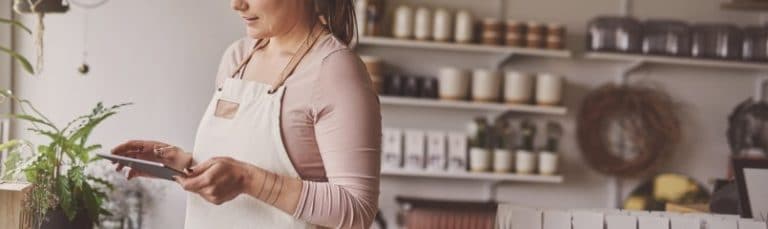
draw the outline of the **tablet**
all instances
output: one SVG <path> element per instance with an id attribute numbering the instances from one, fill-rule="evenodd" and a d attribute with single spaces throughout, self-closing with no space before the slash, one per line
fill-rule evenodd
<path id="1" fill-rule="evenodd" d="M 173 176 L 179 176 L 186 177 L 185 173 L 177 170 L 166 165 L 161 163 L 116 155 L 108 154 L 97 153 L 97 156 L 110 160 L 110 161 L 119 163 L 123 165 L 132 169 L 136 169 L 149 174 L 158 178 L 166 179 L 168 180 L 175 181 Z"/>

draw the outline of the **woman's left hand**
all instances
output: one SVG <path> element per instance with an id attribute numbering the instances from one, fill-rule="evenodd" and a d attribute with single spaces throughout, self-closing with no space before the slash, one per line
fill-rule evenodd
<path id="1" fill-rule="evenodd" d="M 177 182 L 187 191 L 196 193 L 209 202 L 218 205 L 224 203 L 233 199 L 242 193 L 245 193 L 253 173 L 255 167 L 246 163 L 227 157 L 215 157 L 201 163 L 192 167 L 187 177 L 175 177 Z"/>

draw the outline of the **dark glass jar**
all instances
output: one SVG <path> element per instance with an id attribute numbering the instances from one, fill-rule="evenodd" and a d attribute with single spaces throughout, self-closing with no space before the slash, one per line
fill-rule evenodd
<path id="1" fill-rule="evenodd" d="M 756 26 L 752 27 L 748 27 L 744 29 L 744 39 L 742 45 L 742 59 L 749 61 L 768 61 L 768 27 L 759 27 Z"/>
<path id="2" fill-rule="evenodd" d="M 385 81 L 385 93 L 386 95 L 395 96 L 402 96 L 403 94 L 405 81 L 404 76 L 403 76 L 399 74 L 392 74 L 387 77 Z"/>
<path id="3" fill-rule="evenodd" d="M 419 77 L 411 76 L 407 76 L 409 77 L 405 77 L 405 80 L 403 90 L 403 96 L 410 97 L 419 97 L 420 93 L 421 94 L 420 90 L 421 92 L 422 79 Z"/>
<path id="4" fill-rule="evenodd" d="M 638 53 L 641 51 L 642 39 L 642 27 L 638 21 L 629 17 L 618 17 L 604 16 L 593 19 L 589 24 L 587 33 L 588 35 L 587 43 L 588 49 L 592 51 L 610 51 L 615 52 Z"/>
<path id="5" fill-rule="evenodd" d="M 678 56 L 691 56 L 692 37 L 690 27 L 685 23 L 680 21 L 666 20 L 648 20 L 643 25 L 643 36 L 642 51 L 646 54 Z"/>
<path id="6" fill-rule="evenodd" d="M 438 81 L 436 78 L 432 77 L 426 77 L 423 79 L 422 86 L 420 96 L 420 97 L 425 98 L 432 98 L 430 99 L 438 98 Z"/>
<path id="7" fill-rule="evenodd" d="M 734 25 L 726 24 L 699 24 L 694 26 L 692 30 L 693 34 L 692 56 L 702 58 L 729 59 L 741 59 L 741 50 L 743 39 L 742 31 Z"/>

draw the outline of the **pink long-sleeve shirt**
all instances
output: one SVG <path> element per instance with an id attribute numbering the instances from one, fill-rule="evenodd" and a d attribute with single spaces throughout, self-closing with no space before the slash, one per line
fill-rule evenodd
<path id="1" fill-rule="evenodd" d="M 381 118 L 379 101 L 364 65 L 358 56 L 341 41 L 329 34 L 321 37 L 312 49 L 303 59 L 293 74 L 285 82 L 285 94 L 282 102 L 281 125 L 282 138 L 290 159 L 303 181 L 299 203 L 293 215 L 297 218 L 316 225 L 335 228 L 368 228 L 372 222 L 378 209 L 381 138 Z M 244 38 L 237 41 L 227 49 L 222 59 L 217 76 L 216 82 L 219 86 L 226 77 L 230 76 L 237 66 L 250 52 L 256 41 L 250 38 Z"/>

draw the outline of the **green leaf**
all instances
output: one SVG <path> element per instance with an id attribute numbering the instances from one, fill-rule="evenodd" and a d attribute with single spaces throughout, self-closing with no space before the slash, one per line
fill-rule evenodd
<path id="1" fill-rule="evenodd" d="M 5 24 L 9 24 L 12 26 L 14 26 L 24 30 L 29 34 L 32 34 L 32 32 L 30 29 L 20 22 L 16 20 L 15 20 L 0 18 L 0 23 Z"/>
<path id="2" fill-rule="evenodd" d="M 85 208 L 91 220 L 98 220 L 100 210 L 102 210 L 101 205 L 103 199 L 96 196 L 96 191 L 87 183 L 83 185 L 83 194 L 82 192 Z"/>
<path id="3" fill-rule="evenodd" d="M 25 57 L 18 53 L 8 48 L 0 46 L 0 51 L 4 52 L 10 55 L 13 59 L 17 60 L 28 73 L 33 74 L 34 74 L 34 70 L 32 66 L 29 61 Z"/>
<path id="4" fill-rule="evenodd" d="M 115 112 L 109 112 L 99 117 L 92 119 L 81 128 L 71 135 L 70 140 L 73 143 L 78 142 L 78 140 L 81 145 L 83 145 L 87 139 L 94 128 L 104 120 L 117 113 Z"/>
<path id="5" fill-rule="evenodd" d="M 23 120 L 48 126 L 52 128 L 56 129 L 54 125 L 43 120 L 30 115 L 22 114 L 7 114 L 2 116 L 13 118 Z"/>
<path id="6" fill-rule="evenodd" d="M 17 147 L 22 144 L 23 144 L 23 141 L 14 139 L 2 144 L 0 144 L 0 151 L 4 151 L 9 149 Z"/>
<path id="7" fill-rule="evenodd" d="M 5 160 L 3 168 L 4 168 L 3 174 L 0 178 L 0 180 L 16 180 L 19 173 L 18 166 L 22 160 L 21 155 L 17 152 L 11 152 Z"/>
<path id="8" fill-rule="evenodd" d="M 87 179 L 95 183 L 100 184 L 106 187 L 111 191 L 115 190 L 114 189 L 114 185 L 108 181 L 97 177 L 91 176 L 87 176 Z"/>
<path id="9" fill-rule="evenodd" d="M 70 221 L 73 221 L 76 216 L 77 212 L 76 205 L 73 199 L 74 199 L 71 190 L 70 184 L 68 179 L 64 176 L 60 176 L 56 179 L 57 181 L 58 195 L 60 204 L 62 209 L 64 213 Z"/>

